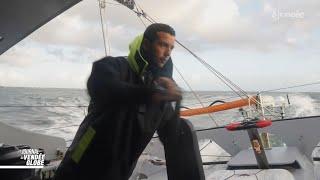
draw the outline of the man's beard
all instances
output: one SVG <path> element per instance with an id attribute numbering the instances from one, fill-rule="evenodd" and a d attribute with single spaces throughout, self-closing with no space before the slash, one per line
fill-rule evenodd
<path id="1" fill-rule="evenodd" d="M 142 48 L 141 49 L 141 54 L 143 57 L 148 63 L 147 71 L 149 71 L 153 74 L 154 78 L 157 78 L 160 74 L 161 69 L 163 68 L 170 58 L 170 56 L 168 56 L 166 57 L 164 62 L 160 63 L 160 60 L 157 59 L 155 54 L 153 50 L 151 52 L 147 51 Z"/>
<path id="2" fill-rule="evenodd" d="M 170 56 L 169 56 L 165 57 L 165 58 L 164 62 L 161 62 L 161 69 L 164 65 L 165 67 L 165 65 L 168 61 L 170 58 Z"/>

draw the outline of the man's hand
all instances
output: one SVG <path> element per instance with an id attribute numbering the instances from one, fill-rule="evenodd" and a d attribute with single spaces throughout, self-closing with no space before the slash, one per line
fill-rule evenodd
<path id="1" fill-rule="evenodd" d="M 156 78 L 155 82 L 157 85 L 166 89 L 165 93 L 154 93 L 152 98 L 153 100 L 154 101 L 158 103 L 164 101 L 178 101 L 182 99 L 182 94 L 180 89 L 172 79 L 164 77 L 161 77 L 157 79 Z"/>

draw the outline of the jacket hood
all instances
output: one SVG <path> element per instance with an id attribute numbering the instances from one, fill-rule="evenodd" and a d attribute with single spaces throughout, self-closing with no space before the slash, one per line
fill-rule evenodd
<path id="1" fill-rule="evenodd" d="M 140 76 L 142 76 L 148 65 L 148 61 L 143 58 L 140 51 L 141 46 L 143 38 L 143 34 L 142 34 L 138 36 L 129 44 L 129 50 L 128 61 L 130 66 L 132 70 Z"/>

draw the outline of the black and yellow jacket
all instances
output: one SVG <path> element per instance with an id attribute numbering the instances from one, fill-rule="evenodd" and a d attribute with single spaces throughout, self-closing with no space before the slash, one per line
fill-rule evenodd
<path id="1" fill-rule="evenodd" d="M 147 76 L 151 75 L 154 77 L 163 76 L 172 78 L 172 63 L 171 59 L 167 62 L 163 68 L 157 71 L 150 72 L 149 62 L 141 57 L 139 49 L 142 41 L 142 36 L 138 36 L 130 45 L 130 52 L 128 57 L 106 57 L 93 63 L 92 71 L 87 83 L 88 93 L 91 99 L 90 102 L 89 112 L 80 126 L 73 141 L 56 173 L 56 179 L 60 180 L 65 179 L 111 179 L 115 179 L 120 180 L 129 178 L 135 166 L 136 161 L 152 137 L 160 122 L 163 117 L 163 109 L 151 103 L 151 96 L 154 90 L 150 84 L 146 83 Z"/>

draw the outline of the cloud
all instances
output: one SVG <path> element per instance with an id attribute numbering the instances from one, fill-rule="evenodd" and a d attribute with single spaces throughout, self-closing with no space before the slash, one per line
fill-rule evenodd
<path id="1" fill-rule="evenodd" d="M 62 62 L 58 63 L 52 62 L 45 62 L 47 63 L 35 64 L 27 68 L 13 67 L 8 65 L 4 65 L 0 66 L 0 84 L 6 86 L 29 87 L 41 87 L 64 88 L 86 88 L 86 81 L 89 75 L 91 68 L 91 63 L 82 64 L 78 64 L 67 62 Z"/>
<path id="2" fill-rule="evenodd" d="M 202 1 L 192 0 L 162 0 L 160 5 L 157 0 L 138 0 L 137 3 L 151 16 L 158 21 L 170 24 L 177 30 L 177 38 L 188 46 L 195 50 L 201 50 L 220 48 L 251 49 L 261 51 L 277 50 L 280 48 L 293 48 L 292 44 L 288 43 L 288 38 L 295 38 L 298 44 L 309 40 L 308 38 L 302 39 L 299 37 L 306 37 L 315 27 L 319 26 L 316 14 L 319 7 L 320 3 L 314 0 L 310 0 L 307 2 L 295 1 L 264 1 L 258 2 L 245 0 L 241 1 L 227 0 L 206 0 Z M 103 41 L 102 37 L 98 2 L 94 1 L 84 0 L 48 23 L 36 33 L 32 34 L 30 38 L 36 41 L 54 44 L 73 45 L 89 48 L 103 50 Z M 109 39 L 110 46 L 118 51 L 126 52 L 130 41 L 137 35 L 144 31 L 144 27 L 136 15 L 127 8 L 121 5 L 113 5 L 118 3 L 114 1 L 107 1 L 113 4 L 106 4 L 105 13 L 102 14 L 106 19 L 106 24 L 108 28 L 107 38 Z M 277 10 L 281 10 L 285 12 L 299 10 L 305 14 L 304 19 L 282 18 L 277 22 L 273 17 L 273 13 Z M 252 12 L 246 9 L 249 3 L 256 10 Z"/>
<path id="3" fill-rule="evenodd" d="M 13 86 L 14 86 L 18 83 L 25 82 L 26 79 L 23 73 L 21 73 L 15 70 L 11 70 L 0 68 L 1 69 L 0 74 L 0 85 Z"/>
<path id="4" fill-rule="evenodd" d="M 99 59 L 104 56 L 104 52 L 102 50 L 83 47 L 81 46 L 61 45 L 47 44 L 44 42 L 38 42 L 28 38 L 22 42 L 12 48 L 2 55 L 0 57 L 0 64 L 5 64 L 9 65 L 13 67 L 20 67 L 20 68 L 32 66 L 36 64 L 41 64 L 49 62 L 61 63 L 62 62 L 85 63 L 92 62 L 95 60 Z"/>
<path id="5" fill-rule="evenodd" d="M 158 21 L 170 24 L 176 29 L 178 39 L 200 55 L 215 63 L 214 65 L 228 73 L 231 67 L 235 66 L 234 61 L 244 61 L 245 58 L 252 59 L 249 64 L 264 60 L 270 63 L 268 59 L 260 60 L 263 56 L 281 52 L 292 54 L 299 51 L 307 62 L 309 56 L 315 59 L 319 56 L 309 53 L 312 49 L 318 53 L 319 41 L 319 15 L 320 1 L 316 0 L 301 1 L 297 0 L 284 1 L 274 0 L 265 0 L 261 1 L 245 0 L 238 1 L 232 0 L 172 0 L 137 0 L 138 4 L 151 16 Z M 79 87 L 84 84 L 87 75 L 90 70 L 91 62 L 104 56 L 104 49 L 101 28 L 98 1 L 84 0 L 52 20 L 0 57 L 1 80 L 10 85 L 19 84 L 29 86 L 71 87 L 72 86 Z M 128 52 L 128 44 L 136 35 L 144 32 L 144 26 L 133 12 L 121 5 L 107 4 L 105 17 L 108 31 L 107 37 L 110 41 L 111 56 L 126 55 Z M 196 69 L 188 56 L 181 48 L 176 48 L 174 52 L 178 52 L 179 56 L 174 57 L 176 62 L 182 64 L 181 68 L 189 79 L 201 89 L 217 85 L 213 83 L 206 83 L 206 76 L 200 68 Z M 303 18 L 294 18 L 282 17 L 278 19 L 273 18 L 273 12 L 304 12 Z M 275 55 L 270 58 L 274 58 L 273 65 L 278 66 L 277 62 L 293 60 L 290 56 L 284 58 Z M 236 76 L 231 78 L 243 83 L 249 88 L 253 84 L 245 80 L 246 74 L 240 79 Z M 236 50 L 245 52 L 237 56 L 227 57 Z M 250 57 L 255 53 L 262 53 L 258 56 Z M 210 52 L 218 52 L 218 57 Z M 191 75 L 187 72 L 197 72 Z M 235 73 L 240 73 L 234 68 Z M 319 76 L 315 75 L 314 80 Z M 74 76 L 81 74 L 84 76 Z M 277 71 L 278 75 L 282 73 Z"/>
<path id="6" fill-rule="evenodd" d="M 85 0 L 76 5 L 64 13 L 55 18 L 31 35 L 29 38 L 35 41 L 57 45 L 81 46 L 85 48 L 98 49 L 104 50 L 104 45 L 98 5 L 98 1 L 93 1 Z M 115 9 L 108 6 L 105 13 L 103 13 L 104 27 L 107 28 L 106 38 L 109 39 L 110 45 L 112 48 L 122 51 L 127 51 L 129 42 L 137 35 L 143 32 L 143 27 L 138 20 L 127 8 L 120 6 L 116 6 Z M 135 21 L 130 23 L 130 16 Z M 136 29 L 138 26 L 139 30 Z"/>
<path id="7" fill-rule="evenodd" d="M 53 57 L 45 51 L 45 49 L 37 47 L 37 45 L 31 42 L 24 41 L 18 45 L 12 48 L 2 55 L 0 57 L 0 64 L 7 64 L 13 66 L 21 67 L 25 67 L 30 66 L 36 63 L 41 63 L 42 60 L 46 59 L 50 59 Z"/>

